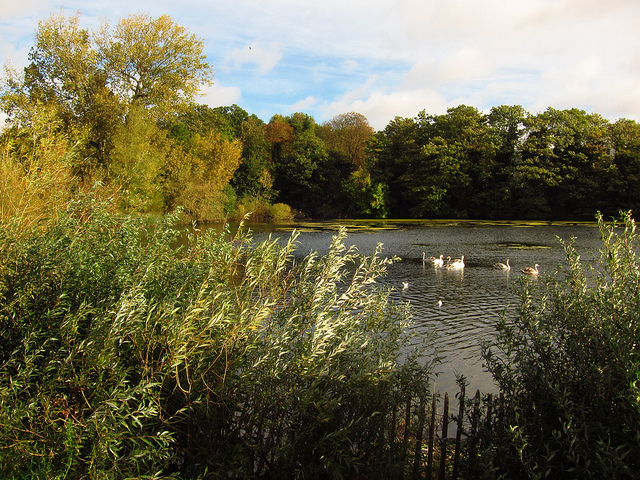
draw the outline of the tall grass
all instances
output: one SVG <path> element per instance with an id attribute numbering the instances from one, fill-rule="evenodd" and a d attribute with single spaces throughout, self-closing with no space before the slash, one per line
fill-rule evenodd
<path id="1" fill-rule="evenodd" d="M 493 423 L 479 435 L 487 449 L 476 460 L 475 475 L 487 478 L 640 478 L 640 472 L 640 325 L 640 279 L 638 257 L 639 239 L 631 212 L 623 213 L 621 220 L 610 225 L 598 217 L 603 244 L 598 264 L 594 267 L 581 259 L 572 242 L 565 242 L 567 280 L 524 281 L 521 286 L 521 306 L 515 320 L 505 319 L 500 323 L 496 340 L 485 349 L 484 356 L 502 392 L 502 401 L 494 406 Z"/>
<path id="2" fill-rule="evenodd" d="M 390 303 L 387 290 L 376 283 L 391 260 L 382 258 L 380 249 L 365 257 L 344 246 L 345 230 L 336 234 L 328 254 L 295 260 L 296 235 L 283 244 L 273 240 L 255 243 L 248 232 L 193 232 L 190 246 L 175 250 L 177 214 L 150 228 L 139 219 L 109 214 L 110 205 L 87 196 L 71 202 L 66 210 L 37 230 L 24 232 L 0 223 L 0 475 L 4 478 L 275 478 L 391 478 L 404 468 L 384 413 L 414 397 L 428 396 L 432 363 L 418 362 L 418 354 L 401 357 L 411 341 L 406 332 L 410 316 L 407 306 Z"/>

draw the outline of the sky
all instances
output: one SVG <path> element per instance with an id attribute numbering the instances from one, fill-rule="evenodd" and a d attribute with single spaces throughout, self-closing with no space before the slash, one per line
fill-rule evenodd
<path id="1" fill-rule="evenodd" d="M 154 17 L 165 14 L 203 40 L 208 61 L 215 70 L 214 85 L 203 90 L 198 102 L 212 107 L 236 104 L 267 122 L 274 114 L 308 113 L 320 124 L 348 111 L 364 114 L 375 130 L 383 130 L 394 117 L 415 117 L 421 111 L 436 115 L 446 113 L 448 108 L 465 104 L 486 112 L 498 105 L 521 105 L 533 115 L 550 108 L 576 108 L 601 115 L 612 121 L 622 118 L 640 121 L 640 0 L 201 0 L 109 0 L 0 0 L 0 63 L 19 69 L 25 67 L 38 23 L 61 10 L 70 15 L 80 12 L 82 26 L 97 27 L 102 19 L 114 24 L 131 13 L 147 13 Z"/>

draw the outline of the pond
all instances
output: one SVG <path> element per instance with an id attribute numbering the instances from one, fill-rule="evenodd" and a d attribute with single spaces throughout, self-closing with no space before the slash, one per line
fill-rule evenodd
<path id="1" fill-rule="evenodd" d="M 287 238 L 295 228 L 300 232 L 298 253 L 301 257 L 312 251 L 326 253 L 332 238 L 340 225 L 346 226 L 349 234 L 345 244 L 356 246 L 362 255 L 371 255 L 379 242 L 383 244 L 383 256 L 400 256 L 400 261 L 391 265 L 383 281 L 393 287 L 392 300 L 409 302 L 412 307 L 416 333 L 435 330 L 439 352 L 445 362 L 437 368 L 436 389 L 441 392 L 456 392 L 455 372 L 463 374 L 469 382 L 468 391 L 496 392 L 496 387 L 490 374 L 484 370 L 480 354 L 482 342 L 493 338 L 495 326 L 502 315 L 513 315 L 518 302 L 516 288 L 521 280 L 536 281 L 546 275 L 554 275 L 564 260 L 564 251 L 557 237 L 568 240 L 574 236 L 583 260 L 592 262 L 602 245 L 597 223 L 501 222 L 453 221 L 345 221 L 334 222 L 313 222 L 290 224 L 248 224 L 258 242 L 270 235 Z M 423 262 L 423 251 L 426 256 L 458 258 L 464 256 L 465 269 L 455 270 L 436 268 L 429 262 Z M 521 268 L 540 264 L 538 277 L 523 275 Z M 508 258 L 512 269 L 508 271 L 494 269 L 494 263 L 506 263 Z"/>

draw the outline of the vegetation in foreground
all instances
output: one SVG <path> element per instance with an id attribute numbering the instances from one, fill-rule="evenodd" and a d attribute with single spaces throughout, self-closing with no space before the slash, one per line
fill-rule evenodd
<path id="1" fill-rule="evenodd" d="M 336 234 L 328 254 L 295 259 L 295 236 L 283 244 L 270 240 L 255 245 L 248 233 L 193 232 L 189 247 L 173 249 L 178 234 L 172 227 L 175 215 L 151 227 L 132 217 L 109 213 L 109 205 L 90 196 L 74 201 L 54 219 L 23 231 L 19 219 L 0 224 L 0 473 L 3 478 L 204 478 L 388 478 L 403 469 L 396 438 L 385 414 L 412 399 L 428 396 L 431 364 L 421 365 L 415 355 L 401 360 L 408 350 L 408 307 L 389 303 L 387 291 L 375 282 L 391 260 L 381 258 L 379 249 L 367 258 L 344 246 L 345 231 Z"/>
<path id="2" fill-rule="evenodd" d="M 640 342 L 640 266 L 637 255 L 640 250 L 640 241 L 631 212 L 626 212 L 618 223 L 607 224 L 599 217 L 603 246 L 596 265 L 583 261 L 571 242 L 565 243 L 566 259 L 566 280 L 526 281 L 522 283 L 521 302 L 516 319 L 506 318 L 499 324 L 496 340 L 484 348 L 484 357 L 501 391 L 500 400 L 492 403 L 493 413 L 492 421 L 475 433 L 471 443 L 483 445 L 469 467 L 468 478 L 553 479 L 621 479 L 640 478 L 640 359 L 638 353 Z"/>
<path id="3" fill-rule="evenodd" d="M 377 281 L 391 260 L 362 256 L 344 246 L 345 231 L 338 232 L 327 256 L 295 256 L 295 236 L 283 244 L 270 240 L 254 245 L 249 234 L 193 230 L 190 246 L 176 249 L 175 215 L 151 227 L 139 218 L 109 212 L 111 205 L 89 196 L 71 202 L 52 219 L 26 223 L 19 217 L 2 223 L 0 253 L 0 472 L 6 478 L 224 478 L 400 478 L 403 473 L 420 472 L 420 453 L 407 463 L 413 439 L 421 439 L 421 431 L 401 434 L 403 423 L 421 426 L 433 364 L 414 355 L 403 357 L 411 342 L 406 327 L 411 316 L 407 306 L 388 303 L 388 293 Z M 637 254 L 640 243 L 630 211 L 616 224 L 599 221 L 604 245 L 597 265 L 585 264 L 569 241 L 565 277 L 522 281 L 521 304 L 515 318 L 503 318 L 493 343 L 486 345 L 483 355 L 500 388 L 500 396 L 483 402 L 468 401 L 466 415 L 471 421 L 458 470 L 464 478 L 638 478 L 640 469 L 640 363 L 637 356 L 640 283 Z"/>

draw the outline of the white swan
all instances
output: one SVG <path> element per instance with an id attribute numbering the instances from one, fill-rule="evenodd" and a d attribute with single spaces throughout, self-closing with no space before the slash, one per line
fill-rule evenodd
<path id="1" fill-rule="evenodd" d="M 403 290 L 408 289 L 409 287 L 409 282 L 403 282 Z"/>
<path id="2" fill-rule="evenodd" d="M 435 258 L 433 259 L 433 263 L 435 267 L 442 267 L 444 264 L 443 255 L 439 255 L 441 256 L 439 258 Z"/>
<path id="3" fill-rule="evenodd" d="M 464 259 L 464 255 L 459 259 L 455 259 L 453 263 L 452 262 L 453 268 L 464 268 L 465 266 Z"/>
<path id="4" fill-rule="evenodd" d="M 539 264 L 535 264 L 535 266 L 533 267 L 525 267 L 525 268 L 521 270 L 524 274 L 535 275 L 536 275 L 539 273 L 538 268 Z"/>
<path id="5" fill-rule="evenodd" d="M 496 263 L 493 268 L 505 270 L 510 270 L 511 268 L 509 263 L 509 259 L 507 259 L 506 264 L 502 263 Z"/>
<path id="6" fill-rule="evenodd" d="M 459 259 L 455 259 L 452 263 L 448 263 L 445 267 L 447 269 L 462 269 L 465 267 L 464 260 L 464 256 L 463 256 Z"/>

